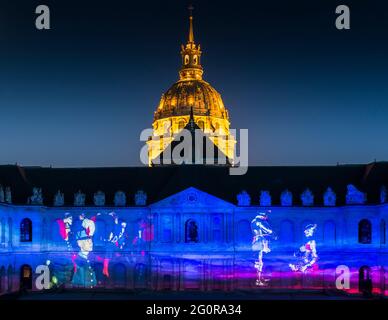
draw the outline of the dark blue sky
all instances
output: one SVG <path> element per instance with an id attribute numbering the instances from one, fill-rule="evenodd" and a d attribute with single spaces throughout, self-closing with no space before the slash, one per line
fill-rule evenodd
<path id="1" fill-rule="evenodd" d="M 255 165 L 363 163 L 388 159 L 388 7 L 385 0 L 351 1 L 310 0 L 258 1 L 234 1 L 194 1 L 195 37 L 203 49 L 204 78 L 220 92 L 229 111 L 233 128 L 249 128 L 250 164 Z M 13 163 L 48 166 L 123 166 L 140 165 L 139 153 L 142 143 L 138 140 L 141 130 L 152 125 L 153 114 L 162 93 L 178 79 L 180 43 L 185 42 L 188 27 L 187 2 L 183 1 L 98 1 L 42 1 L 0 0 L 0 164 Z M 351 7 L 351 30 L 339 31 L 334 27 L 335 7 L 345 3 Z M 50 5 L 52 31 L 35 30 L 35 7 L 40 4 Z"/>

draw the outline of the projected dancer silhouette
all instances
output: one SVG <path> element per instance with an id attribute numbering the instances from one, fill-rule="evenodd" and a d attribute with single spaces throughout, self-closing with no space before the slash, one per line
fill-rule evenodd
<path id="1" fill-rule="evenodd" d="M 266 213 L 261 212 L 251 221 L 251 227 L 253 235 L 252 246 L 252 251 L 258 251 L 258 257 L 255 262 L 255 266 L 257 273 L 256 286 L 262 286 L 266 285 L 269 280 L 262 277 L 263 267 L 264 266 L 263 259 L 263 253 L 269 253 L 271 250 L 269 246 L 270 242 L 269 243 L 270 238 L 276 239 L 276 237 L 268 221 L 268 217 Z"/>
<path id="2" fill-rule="evenodd" d="M 306 243 L 299 248 L 299 251 L 295 252 L 294 255 L 298 260 L 295 264 L 289 264 L 292 271 L 297 271 L 304 272 L 310 268 L 317 267 L 316 263 L 318 259 L 318 256 L 316 248 L 316 242 L 314 238 L 314 234 L 318 224 L 308 224 L 304 229 L 304 234 L 306 239 Z"/>

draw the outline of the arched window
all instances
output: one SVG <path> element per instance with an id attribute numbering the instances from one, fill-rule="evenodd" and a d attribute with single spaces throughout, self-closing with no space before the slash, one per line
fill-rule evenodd
<path id="1" fill-rule="evenodd" d="M 169 133 L 171 128 L 171 122 L 169 121 L 164 121 L 163 123 L 163 127 L 164 133 Z"/>
<path id="2" fill-rule="evenodd" d="M 199 120 L 197 124 L 198 124 L 198 127 L 202 130 L 204 130 L 205 124 L 204 126 L 204 121 L 203 120 Z"/>
<path id="3" fill-rule="evenodd" d="M 195 220 L 191 219 L 190 219 L 186 221 L 185 226 L 185 242 L 188 243 L 192 242 L 197 243 L 199 240 L 198 226 Z"/>
<path id="4" fill-rule="evenodd" d="M 32 222 L 30 219 L 26 218 L 22 220 L 20 226 L 20 241 L 23 242 L 31 242 L 32 240 Z"/>
<path id="5" fill-rule="evenodd" d="M 32 270 L 31 266 L 27 265 L 22 265 L 20 269 L 20 288 L 23 289 L 32 289 Z"/>
<path id="6" fill-rule="evenodd" d="M 363 293 L 364 294 L 371 294 L 372 292 L 373 285 L 372 283 L 371 268 L 368 266 L 362 266 L 359 270 L 359 291 Z"/>
<path id="7" fill-rule="evenodd" d="M 178 125 L 178 129 L 181 130 L 185 127 L 185 122 L 182 118 L 180 121 L 179 119 Z"/>
<path id="8" fill-rule="evenodd" d="M 198 57 L 199 56 L 195 55 L 193 57 L 193 64 L 196 65 L 198 64 Z"/>
<path id="9" fill-rule="evenodd" d="M 370 221 L 366 219 L 364 219 L 360 221 L 358 227 L 358 242 L 362 244 L 370 244 L 372 241 L 372 225 Z"/>
<path id="10" fill-rule="evenodd" d="M 184 58 L 184 63 L 185 65 L 189 64 L 189 55 L 185 55 Z"/>
<path id="11" fill-rule="evenodd" d="M 380 243 L 382 244 L 386 244 L 386 224 L 385 220 L 381 220 L 380 223 Z"/>

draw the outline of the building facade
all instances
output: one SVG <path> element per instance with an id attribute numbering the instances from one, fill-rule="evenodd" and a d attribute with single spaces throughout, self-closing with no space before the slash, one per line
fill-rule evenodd
<path id="1" fill-rule="evenodd" d="M 162 97 L 154 115 L 153 136 L 147 143 L 151 167 L 115 168 L 48 168 L 12 166 L 0 166 L 0 294 L 21 290 L 40 290 L 42 272 L 48 274 L 49 288 L 62 287 L 76 289 L 190 290 L 211 291 L 252 290 L 257 287 L 258 270 L 271 280 L 264 287 L 288 289 L 336 289 L 336 276 L 344 271 L 350 278 L 349 292 L 359 292 L 369 287 L 374 293 L 388 295 L 387 219 L 388 215 L 387 187 L 388 183 L 388 164 L 384 162 L 353 166 L 279 167 L 249 167 L 246 175 L 230 176 L 228 166 L 189 165 L 152 167 L 152 163 L 174 140 L 177 133 L 189 125 L 200 129 L 233 164 L 235 140 L 230 131 L 229 115 L 218 92 L 202 79 L 201 48 L 194 42 L 193 19 L 190 15 L 190 30 L 187 44 L 181 49 L 182 63 L 178 80 Z M 263 213 L 267 214 L 272 236 L 258 251 L 253 248 L 254 233 L 253 222 Z M 301 263 L 300 252 L 312 252 L 312 243 L 314 247 L 314 261 L 305 271 L 297 272 L 290 267 L 298 258 Z M 314 230 L 314 242 L 305 240 L 309 231 Z"/>
<path id="2" fill-rule="evenodd" d="M 85 202 L 87 196 L 80 192 L 64 196 L 73 205 L 69 205 L 56 193 L 52 201 L 46 200 L 41 188 L 34 188 L 24 204 L 1 202 L 0 207 L 0 257 L 1 293 L 24 289 L 38 290 L 36 283 L 40 273 L 35 272 L 38 266 L 48 266 L 51 286 L 64 286 L 68 288 L 87 288 L 163 290 L 251 290 L 255 288 L 256 271 L 254 267 L 257 253 L 252 250 L 252 237 L 251 222 L 259 212 L 268 212 L 269 221 L 277 237 L 271 241 L 271 252 L 264 256 L 264 272 L 271 280 L 269 287 L 292 289 L 334 289 L 339 266 L 344 265 L 349 268 L 351 285 L 348 291 L 359 292 L 362 281 L 371 279 L 374 293 L 385 294 L 388 282 L 387 259 L 386 222 L 388 218 L 388 206 L 383 187 L 380 193 L 380 203 L 368 204 L 366 195 L 352 186 L 348 186 L 344 205 L 337 205 L 333 191 L 316 196 L 322 197 L 322 204 L 310 200 L 312 194 L 303 192 L 300 197 L 301 203 L 289 202 L 291 191 L 285 191 L 277 201 L 268 198 L 269 192 L 256 192 L 257 204 L 252 203 L 251 196 L 246 190 L 235 194 L 235 201 L 230 202 L 193 187 L 189 187 L 160 200 L 150 203 L 144 190 L 131 195 L 124 192 L 116 192 L 110 201 L 105 201 L 105 195 L 102 191 L 93 193 L 89 198 L 92 203 Z M 304 242 L 303 229 L 308 224 L 317 224 L 315 239 L 319 258 L 315 268 L 303 273 L 292 272 L 288 265 L 296 258 L 292 255 Z M 92 277 L 81 274 L 79 282 L 74 280 L 86 266 L 76 260 L 86 252 L 85 264 Z M 76 234 L 90 230 L 87 240 Z M 89 250 L 80 244 L 84 241 L 90 241 Z M 88 227 L 76 223 L 81 221 L 89 221 Z M 127 196 L 128 201 L 123 201 L 123 195 Z"/>

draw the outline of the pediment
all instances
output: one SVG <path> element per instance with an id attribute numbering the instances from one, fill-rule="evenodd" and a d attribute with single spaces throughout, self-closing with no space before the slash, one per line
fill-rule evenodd
<path id="1" fill-rule="evenodd" d="M 235 206 L 230 203 L 212 195 L 202 191 L 193 187 L 191 187 L 184 190 L 166 198 L 155 203 L 149 206 L 152 208 L 171 207 L 192 207 L 203 208 L 207 207 L 222 208 L 232 208 Z"/>

